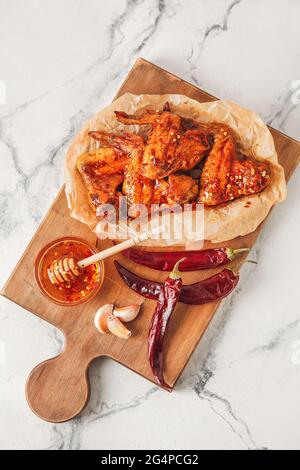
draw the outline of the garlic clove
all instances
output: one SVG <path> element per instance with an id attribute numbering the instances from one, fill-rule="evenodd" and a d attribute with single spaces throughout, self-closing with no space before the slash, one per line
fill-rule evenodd
<path id="1" fill-rule="evenodd" d="M 119 337 L 123 339 L 128 339 L 131 335 L 131 331 L 128 330 L 119 319 L 113 315 L 110 315 L 107 319 L 107 326 L 110 332 L 116 336 Z"/>
<path id="2" fill-rule="evenodd" d="M 129 322 L 135 319 L 139 313 L 141 305 L 142 304 L 132 304 L 132 305 L 125 307 L 118 308 L 114 308 L 113 315 L 118 318 L 124 322 Z"/>
<path id="3" fill-rule="evenodd" d="M 103 334 L 109 333 L 107 322 L 108 317 L 112 315 L 113 309 L 113 304 L 107 304 L 100 307 L 100 308 L 97 312 L 94 318 L 94 323 L 99 332 Z"/>

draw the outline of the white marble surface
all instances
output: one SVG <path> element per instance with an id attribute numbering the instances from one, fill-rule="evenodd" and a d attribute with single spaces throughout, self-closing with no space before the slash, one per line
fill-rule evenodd
<path id="1" fill-rule="evenodd" d="M 111 0 L 107 2 L 76 0 L 0 0 L 0 79 L 6 83 L 6 105 L 0 104 L 0 149 L 1 167 L 0 220 L 1 284 L 3 284 L 30 239 L 62 183 L 62 162 L 69 142 L 87 118 L 110 101 L 136 58 L 142 56 L 198 85 L 217 96 L 231 99 L 258 112 L 269 124 L 300 140 L 298 93 L 300 86 L 299 28 L 300 0 L 136 0 Z M 274 211 L 252 254 L 260 264 L 243 268 L 241 285 L 218 312 L 186 369 L 174 393 L 163 392 L 111 360 L 96 361 L 91 370 L 92 400 L 84 415 L 66 424 L 55 425 L 41 421 L 28 409 L 24 394 L 24 384 L 29 371 L 41 360 L 54 355 L 61 349 L 62 341 L 52 327 L 4 299 L 0 299 L 0 449 L 113 449 L 117 448 L 208 449 L 300 448 L 300 412 L 299 395 L 300 379 L 299 242 L 300 237 L 299 196 L 299 168 L 290 182 L 288 200 Z"/>

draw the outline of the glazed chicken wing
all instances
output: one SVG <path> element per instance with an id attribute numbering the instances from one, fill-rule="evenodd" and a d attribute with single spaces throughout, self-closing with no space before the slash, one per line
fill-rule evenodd
<path id="1" fill-rule="evenodd" d="M 178 146 L 176 150 L 176 155 L 179 162 L 180 160 L 180 169 L 185 171 L 190 170 L 197 166 L 207 153 L 210 147 L 210 136 L 209 132 L 198 129 L 189 130 L 182 134 L 179 140 Z"/>
<path id="2" fill-rule="evenodd" d="M 114 150 L 110 148 L 102 148 L 92 152 L 86 152 L 79 157 L 77 161 L 77 167 L 88 190 L 89 201 L 91 206 L 95 210 L 101 203 L 115 203 L 117 196 L 117 187 L 123 182 L 124 176 L 124 170 L 128 162 L 128 158 L 126 155 Z"/>
<path id="3" fill-rule="evenodd" d="M 136 149 L 138 149 L 140 153 L 143 149 L 145 144 L 144 140 L 141 136 L 131 133 L 126 133 L 119 135 L 112 133 L 108 133 L 100 131 L 91 131 L 87 134 L 94 139 L 100 142 L 101 146 L 104 147 L 111 148 L 119 152 L 129 155 Z"/>
<path id="4" fill-rule="evenodd" d="M 150 124 L 151 128 L 148 134 L 144 149 L 140 172 L 144 176 L 150 179 L 159 179 L 164 178 L 179 170 L 189 170 L 198 164 L 205 155 L 210 146 L 207 133 L 202 130 L 189 130 L 186 132 L 182 129 L 180 116 L 165 110 L 161 112 L 152 112 L 148 111 L 144 114 L 140 116 L 130 116 L 123 112 L 115 112 L 117 119 L 124 124 L 130 125 L 134 124 L 143 125 Z"/>
<path id="5" fill-rule="evenodd" d="M 129 159 L 128 164 L 124 172 L 124 181 L 122 191 L 127 196 L 129 205 L 140 204 L 150 205 L 152 203 L 185 203 L 190 201 L 196 199 L 198 192 L 198 184 L 190 176 L 180 175 L 170 175 L 167 180 L 161 179 L 158 180 L 145 177 L 141 172 L 142 163 L 145 149 L 145 144 L 143 138 L 134 134 L 126 133 L 121 136 L 114 134 L 93 131 L 88 134 L 102 143 L 102 145 L 110 145 L 113 149 L 128 153 Z M 193 152 L 194 143 L 203 145 L 202 139 L 205 139 L 204 135 L 194 131 L 189 131 L 183 136 L 180 148 L 182 152 L 181 165 L 182 169 L 186 170 L 194 166 L 197 157 Z M 188 149 L 190 149 L 190 161 L 188 158 Z M 143 122 L 149 119 L 144 116 Z M 150 114 L 149 120 L 155 114 Z M 135 122 L 134 118 L 130 118 L 132 124 L 132 120 Z"/>
<path id="6" fill-rule="evenodd" d="M 153 199 L 154 181 L 147 178 L 140 174 L 140 172 L 136 170 L 140 167 L 141 155 L 136 154 L 133 157 L 126 170 L 125 175 L 122 191 L 127 197 L 127 201 L 129 206 L 136 204 L 143 204 L 148 205 L 152 203 Z"/>
<path id="7" fill-rule="evenodd" d="M 128 164 L 128 156 L 120 151 L 110 148 L 101 148 L 94 151 L 84 153 L 78 157 L 77 162 L 77 168 L 81 174 L 92 175 L 98 176 L 106 174 L 123 174 L 127 164 Z"/>
<path id="8" fill-rule="evenodd" d="M 154 182 L 142 176 L 140 171 L 144 148 L 144 139 L 139 135 L 128 133 L 121 135 L 96 131 L 92 131 L 88 134 L 93 138 L 99 141 L 101 145 L 108 146 L 112 149 L 125 153 L 128 157 L 127 163 L 124 169 L 123 193 L 127 196 L 129 205 L 138 204 L 151 204 L 153 193 Z"/>
<path id="9" fill-rule="evenodd" d="M 154 189 L 153 202 L 157 203 L 178 204 L 184 204 L 192 201 L 196 199 L 199 192 L 199 188 L 197 182 L 190 177 L 185 175 L 170 175 L 167 180 L 157 180 Z"/>
<path id="10" fill-rule="evenodd" d="M 158 114 L 147 113 L 139 117 L 128 116 L 123 113 L 116 112 L 116 116 L 119 121 L 125 124 L 138 124 L 140 125 L 151 124 L 151 129 L 147 137 L 147 141 L 144 150 L 140 170 L 142 175 L 150 179 L 164 178 L 175 171 L 180 167 L 180 162 L 176 156 L 176 151 L 178 143 L 180 124 L 180 117 L 174 114 L 168 112 L 156 113 Z"/>
<path id="11" fill-rule="evenodd" d="M 213 124 L 211 128 L 214 135 L 214 143 L 206 161 L 201 175 L 200 184 L 200 192 L 199 201 L 205 205 L 210 206 L 214 206 L 243 196 L 247 196 L 261 192 L 268 184 L 270 179 L 270 168 L 268 163 L 256 161 L 246 157 L 242 159 L 238 157 L 236 150 L 236 143 L 233 135 L 229 128 L 220 124 Z"/>
<path id="12" fill-rule="evenodd" d="M 168 105 L 161 111 L 147 111 L 139 116 L 117 111 L 115 113 L 118 121 L 127 125 L 148 125 L 149 129 L 145 131 L 144 137 L 128 132 L 121 135 L 96 131 L 89 132 L 90 136 L 100 142 L 100 150 L 82 155 L 78 161 L 78 168 L 88 188 L 92 206 L 116 199 L 121 194 L 117 192 L 117 187 L 122 183 L 122 193 L 127 196 L 128 205 L 143 204 L 147 206 L 153 203 L 182 204 L 197 200 L 207 206 L 214 206 L 240 197 L 258 193 L 266 187 L 270 180 L 270 165 L 266 162 L 259 162 L 247 157 L 242 157 L 237 153 L 234 135 L 230 128 L 220 123 L 199 123 L 191 119 L 181 117 L 171 112 Z M 206 157 L 200 179 L 200 194 L 198 182 L 190 176 L 198 176 L 202 169 L 197 165 Z M 189 175 L 179 174 L 193 170 Z"/>

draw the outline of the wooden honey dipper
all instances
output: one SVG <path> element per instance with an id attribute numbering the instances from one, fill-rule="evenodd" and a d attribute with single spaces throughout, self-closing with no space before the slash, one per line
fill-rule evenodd
<path id="1" fill-rule="evenodd" d="M 140 243 L 163 232 L 165 228 L 164 226 L 160 226 L 136 236 L 119 244 L 113 246 L 105 250 L 78 261 L 73 257 L 65 257 L 53 260 L 47 271 L 48 276 L 51 283 L 57 285 L 67 282 L 72 282 L 78 277 L 82 275 L 84 268 L 113 255 Z"/>

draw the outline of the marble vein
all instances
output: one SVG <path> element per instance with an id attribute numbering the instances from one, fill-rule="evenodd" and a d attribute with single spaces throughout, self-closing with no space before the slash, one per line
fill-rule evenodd
<path id="1" fill-rule="evenodd" d="M 113 56 L 118 50 L 118 46 L 122 45 L 125 35 L 122 31 L 122 27 L 130 18 L 134 13 L 135 8 L 144 4 L 147 0 L 127 0 L 126 7 L 124 11 L 112 21 L 108 33 L 110 38 L 108 50 L 106 51 L 98 58 L 85 70 L 73 78 L 54 88 L 46 91 L 39 96 L 33 99 L 23 103 L 16 107 L 16 109 L 2 116 L 1 119 L 4 120 L 12 117 L 16 114 L 24 110 L 28 107 L 45 98 L 60 89 L 63 89 L 73 84 L 74 82 L 82 79 L 91 72 L 111 60 Z M 166 13 L 170 16 L 172 15 L 167 7 L 165 0 L 156 0 L 154 7 L 157 11 L 153 21 L 147 28 L 139 33 L 142 37 L 139 44 L 132 48 L 127 61 L 129 65 L 132 61 L 132 58 L 141 53 L 148 42 L 155 33 L 162 19 Z M 119 72 L 112 74 L 113 79 L 119 76 Z M 115 67 L 109 66 L 112 70 Z"/>
<path id="2" fill-rule="evenodd" d="M 300 318 L 289 323 L 283 327 L 279 328 L 269 340 L 269 341 L 263 344 L 257 346 L 253 348 L 229 363 L 227 367 L 231 367 L 234 364 L 244 359 L 257 354 L 262 354 L 272 352 L 278 348 L 284 341 L 286 336 L 290 333 L 294 331 L 300 323 Z"/>
<path id="3" fill-rule="evenodd" d="M 60 142 L 51 145 L 48 151 L 47 157 L 30 172 L 26 174 L 22 167 L 22 162 L 18 155 L 18 150 L 11 140 L 5 133 L 3 127 L 0 130 L 0 138 L 9 148 L 16 171 L 20 176 L 26 194 L 26 192 L 32 180 L 43 167 L 52 167 L 58 154 L 62 153 L 72 138 L 80 128 L 82 121 L 88 117 L 92 105 L 95 101 L 95 97 L 100 98 L 104 93 L 107 87 L 107 83 L 103 82 L 99 89 L 93 94 L 85 105 L 84 110 L 81 109 L 78 113 L 70 118 L 69 123 L 69 131 Z M 112 58 L 113 54 L 118 50 L 118 46 L 121 45 L 124 38 L 122 31 L 122 26 L 129 18 L 136 7 L 144 4 L 144 0 L 128 0 L 125 11 L 112 22 L 109 32 L 110 40 L 110 45 L 108 51 L 94 62 L 89 68 L 77 76 L 73 79 L 68 81 L 61 86 L 48 92 L 53 93 L 60 88 L 64 88 L 71 85 L 75 81 L 82 79 L 96 68 L 101 65 L 101 67 Z M 151 38 L 155 33 L 162 19 L 168 10 L 164 0 L 157 0 L 156 5 L 157 12 L 149 26 L 144 30 L 139 33 L 138 43 L 126 59 L 125 69 L 127 70 L 133 58 L 136 54 L 141 52 Z M 14 112 L 2 117 L 2 122 L 7 118 L 12 117 L 17 113 L 24 111 L 25 108 L 48 96 L 47 93 L 38 98 L 23 104 L 17 108 Z M 32 196 L 30 213 L 37 225 L 40 221 L 43 214 L 36 213 L 36 202 L 34 196 Z M 119 77 L 119 72 L 109 73 L 108 82 L 114 81 Z M 117 53 L 116 61 L 118 62 L 119 58 Z M 7 236 L 11 232 L 7 229 Z M 118 65 L 114 68 L 118 71 Z"/>
<path id="4" fill-rule="evenodd" d="M 208 26 L 207 27 L 200 42 L 191 45 L 191 50 L 190 54 L 187 58 L 187 60 L 190 65 L 190 72 L 192 80 L 199 86 L 201 86 L 195 73 L 195 72 L 199 65 L 199 61 L 206 45 L 209 39 L 224 32 L 228 31 L 229 20 L 233 10 L 236 6 L 242 2 L 242 0 L 234 0 L 227 8 L 224 15 L 222 19 L 219 23 L 214 23 Z"/>
<path id="5" fill-rule="evenodd" d="M 69 423 L 61 424 L 52 426 L 53 438 L 53 444 L 47 449 L 72 450 L 80 450 L 81 446 L 81 430 L 86 426 L 96 422 L 101 422 L 104 418 L 108 418 L 124 411 L 132 410 L 142 405 L 155 393 L 160 390 L 158 387 L 152 387 L 143 394 L 139 396 L 136 396 L 128 402 L 122 404 L 116 403 L 109 405 L 101 400 L 100 393 L 92 405 L 88 405 L 88 408 L 83 415 L 76 418 Z"/>
<path id="6" fill-rule="evenodd" d="M 2 120 L 8 118 L 13 117 L 15 114 L 20 112 L 56 91 L 67 86 L 72 84 L 75 80 L 79 80 L 87 74 L 94 69 L 100 64 L 107 62 L 111 57 L 114 51 L 118 45 L 122 43 L 122 39 L 124 39 L 124 35 L 121 30 L 121 26 L 131 13 L 139 2 L 139 0 L 127 0 L 126 9 L 116 18 L 112 22 L 110 26 L 109 31 L 110 42 L 109 49 L 85 70 L 78 75 L 71 79 L 66 81 L 58 87 L 48 90 L 43 93 L 37 97 L 33 99 L 23 103 L 16 107 L 16 109 L 2 116 Z M 121 38 L 117 40 L 116 37 L 116 33 L 120 34 Z"/>
<path id="7" fill-rule="evenodd" d="M 233 407 L 229 400 L 217 394 L 206 389 L 202 390 L 202 379 L 200 379 L 199 386 L 196 382 L 194 389 L 200 399 L 208 401 L 210 407 L 213 412 L 218 416 L 229 426 L 233 433 L 237 435 L 241 440 L 248 450 L 258 449 L 257 445 L 254 441 L 249 428 L 246 422 L 242 419 L 234 412 Z"/>
<path id="8" fill-rule="evenodd" d="M 299 103 L 293 103 L 293 97 L 296 93 L 299 94 L 300 90 L 300 80 L 294 89 L 291 84 L 284 93 L 279 96 L 276 103 L 271 105 L 271 110 L 269 114 L 265 118 L 267 124 L 276 128 L 284 131 L 286 123 L 290 115 L 299 105 Z"/>
<path id="9" fill-rule="evenodd" d="M 251 268 L 244 276 L 240 285 L 226 302 L 219 313 L 217 323 L 208 344 L 206 356 L 203 358 L 200 370 L 191 373 L 196 380 L 193 386 L 194 391 L 200 399 L 208 401 L 211 410 L 223 420 L 227 424 L 234 434 L 238 436 L 247 449 L 256 449 L 261 448 L 255 442 L 250 431 L 249 427 L 245 421 L 234 412 L 234 408 L 228 399 L 215 392 L 208 389 L 208 385 L 211 380 L 217 376 L 218 365 L 215 355 L 215 351 L 225 333 L 227 323 L 228 323 L 232 309 L 249 277 L 254 272 L 255 268 Z"/>

